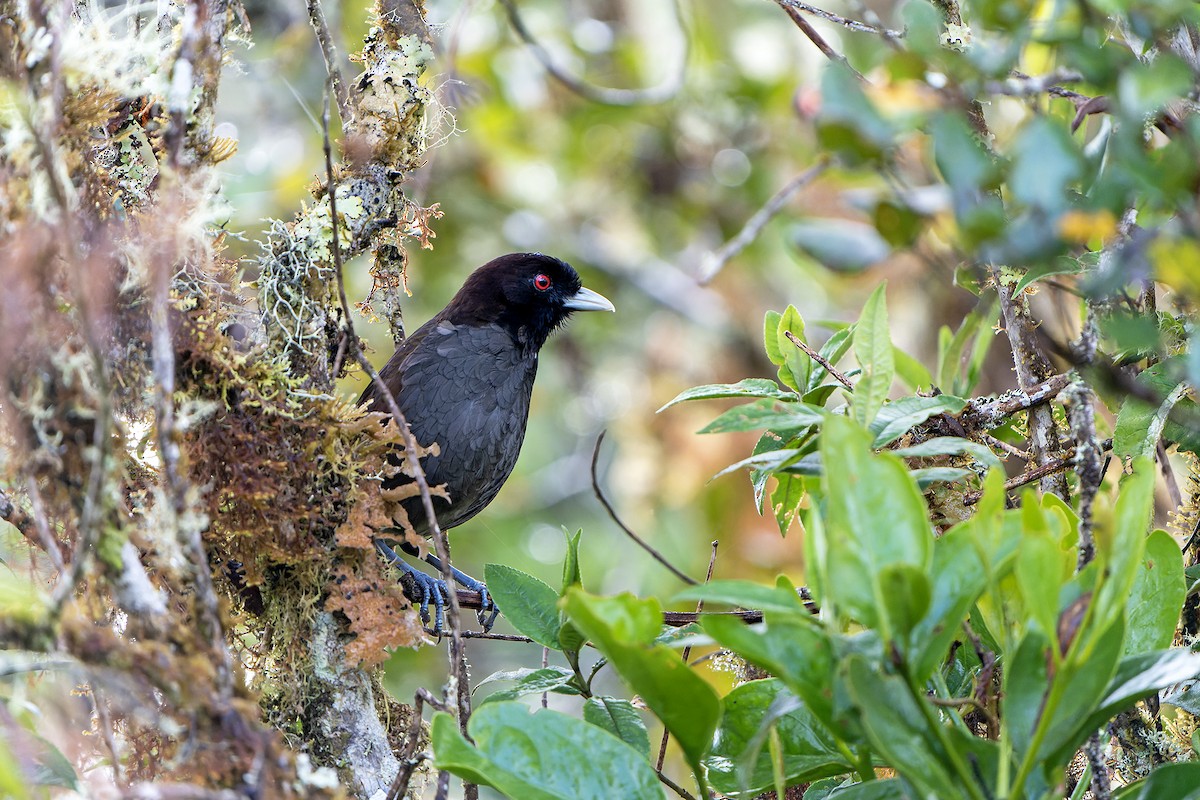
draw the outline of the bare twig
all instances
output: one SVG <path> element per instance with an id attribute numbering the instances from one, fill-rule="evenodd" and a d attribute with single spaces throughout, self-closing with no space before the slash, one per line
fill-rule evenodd
<path id="1" fill-rule="evenodd" d="M 846 375 L 837 370 L 835 366 L 818 352 L 814 350 L 796 335 L 790 331 L 785 331 L 785 335 L 789 340 L 823 368 L 840 383 L 853 392 L 854 386 Z"/>
<path id="2" fill-rule="evenodd" d="M 1030 316 L 1025 297 L 1014 295 L 1012 287 L 1003 283 L 998 266 L 991 269 L 1000 300 L 1005 332 L 1009 340 L 1019 387 L 1026 392 L 1046 380 L 1052 371 L 1048 360 L 1039 344 L 1036 324 Z M 1051 407 L 1038 405 L 1029 411 L 1029 433 L 1030 451 L 1037 463 L 1047 464 L 1062 450 Z M 1050 471 L 1043 475 L 1041 490 L 1067 500 L 1068 492 L 1065 477 L 1058 471 Z"/>
<path id="3" fill-rule="evenodd" d="M 844 56 L 833 49 L 797 8 L 779 0 L 779 4 L 805 36 L 830 60 L 836 62 L 844 64 L 859 80 L 865 81 L 864 76 L 852 67 Z"/>
<path id="4" fill-rule="evenodd" d="M 410 722 L 404 743 L 399 754 L 400 768 L 388 790 L 385 800 L 397 800 L 405 795 L 412 777 L 413 771 L 424 760 L 424 756 L 416 752 L 417 743 L 421 739 L 423 708 L 426 703 L 438 710 L 446 710 L 446 707 L 424 688 L 418 688 L 415 694 Z"/>
<path id="5" fill-rule="evenodd" d="M 669 736 L 669 731 L 664 728 L 657 759 L 656 770 L 661 773 L 665 759 Z M 706 575 L 705 584 L 711 581 L 714 570 L 719 540 L 713 540 L 711 546 L 710 561 Z M 689 645 L 682 650 L 681 659 L 687 664 L 693 647 Z M 696 613 L 698 617 L 703 609 L 703 600 L 697 602 Z"/>
<path id="6" fill-rule="evenodd" d="M 1173 510 L 1179 509 L 1183 503 L 1182 494 L 1173 470 L 1171 466 L 1164 442 L 1160 435 L 1156 445 L 1156 455 Z"/>
<path id="7" fill-rule="evenodd" d="M 1023 485 L 1040 480 L 1050 475 L 1058 474 L 1073 466 L 1075 459 L 1075 450 L 1071 449 L 1065 456 L 1054 459 L 1046 463 L 1012 478 L 1005 482 L 1005 490 L 1009 491 Z M 972 505 L 979 502 L 983 494 L 980 490 L 965 495 L 963 504 Z M 1101 449 L 1106 451 L 1112 448 L 1112 440 L 1108 439 L 1100 443 Z"/>
<path id="8" fill-rule="evenodd" d="M 597 465 L 600 448 L 605 436 L 606 431 L 601 433 L 597 439 L 591 462 L 591 477 L 593 489 L 595 494 L 611 518 L 625 534 L 669 571 L 682 581 L 690 585 L 696 585 L 697 581 L 684 573 L 673 565 L 657 550 L 640 537 L 621 520 L 612 506 L 604 495 L 599 485 L 597 470 Z"/>
<path id="9" fill-rule="evenodd" d="M 786 8 L 792 8 L 846 28 L 856 32 L 876 34 L 892 39 L 898 39 L 903 38 L 905 32 L 897 30 L 888 30 L 843 17 L 799 0 L 776 0 L 780 5 Z"/>
<path id="10" fill-rule="evenodd" d="M 989 430 L 1005 424 L 1013 414 L 1026 410 L 1053 400 L 1070 382 L 1070 375 L 1060 373 L 1034 385 L 1013 390 L 997 396 L 980 398 L 970 401 L 958 417 L 966 428 Z"/>
<path id="11" fill-rule="evenodd" d="M 1053 93 L 1059 96 L 1063 96 L 1061 92 L 1051 92 L 1055 89 L 1060 89 L 1059 84 L 1083 81 L 1083 76 L 1075 70 L 1057 69 L 1049 73 L 1038 76 L 1030 76 L 1014 70 L 1005 81 L 989 81 L 984 84 L 984 88 L 987 93 L 1020 97 L 1034 96 L 1046 93 Z"/>
<path id="12" fill-rule="evenodd" d="M 516 6 L 515 0 L 500 0 L 513 29 L 551 76 L 566 88 L 590 101 L 606 105 L 619 106 L 651 105 L 664 102 L 674 97 L 682 86 L 687 60 L 687 36 L 682 34 L 683 50 L 679 65 L 664 82 L 656 86 L 640 89 L 623 89 L 596 86 L 572 74 L 556 62 L 550 53 L 536 38 L 526 26 Z"/>
<path id="13" fill-rule="evenodd" d="M 766 225 L 787 203 L 798 191 L 806 186 L 827 169 L 833 161 L 827 157 L 823 157 L 809 169 L 793 178 L 764 204 L 745 224 L 738 234 L 705 258 L 700 268 L 697 280 L 702 284 L 710 283 L 726 264 L 755 240 Z"/>
<path id="14" fill-rule="evenodd" d="M 321 49 L 329 80 L 339 111 L 340 118 L 344 122 L 353 118 L 353 107 L 341 72 L 336 44 L 326 19 L 320 0 L 307 0 L 307 7 L 310 21 Z"/>
<path id="15" fill-rule="evenodd" d="M 1028 452 L 1014 446 L 989 434 L 985 433 L 980 436 L 984 442 L 1013 456 L 1019 459 L 1027 462 L 1031 460 L 1031 456 Z"/>
<path id="16" fill-rule="evenodd" d="M 661 770 L 656 770 L 657 776 L 661 782 L 673 791 L 684 800 L 696 800 L 695 797 L 682 787 L 677 784 L 661 772 Z"/>

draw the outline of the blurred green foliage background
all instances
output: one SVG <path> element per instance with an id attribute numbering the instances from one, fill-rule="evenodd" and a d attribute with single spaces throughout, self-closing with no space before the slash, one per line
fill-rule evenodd
<path id="1" fill-rule="evenodd" d="M 563 68 L 598 86 L 631 88 L 680 83 L 666 102 L 620 107 L 590 102 L 558 83 L 513 32 L 500 2 L 434 0 L 426 4 L 440 59 L 430 83 L 443 107 L 429 116 L 430 160 L 407 188 L 420 205 L 441 205 L 432 251 L 410 244 L 408 327 L 414 329 L 443 305 L 473 268 L 506 251 L 541 251 L 565 258 L 579 269 L 586 285 L 614 300 L 618 314 L 579 316 L 544 350 L 528 435 L 516 472 L 492 506 L 451 536 L 456 565 L 477 576 L 486 562 L 508 563 L 556 585 L 564 548 L 562 528 L 581 529 L 585 586 L 596 592 L 630 591 L 667 597 L 680 588 L 676 580 L 624 537 L 593 496 L 588 469 L 597 435 L 609 430 L 599 461 L 601 484 L 625 521 L 687 573 L 703 578 L 713 540 L 720 542 L 715 575 L 769 580 L 782 571 L 803 580 L 798 532 L 781 538 L 772 516 L 758 516 L 745 473 L 709 478 L 750 451 L 753 435 L 696 436 L 719 408 L 696 403 L 655 412 L 687 386 L 774 374 L 760 346 L 763 313 L 795 304 L 807 320 L 853 320 L 868 292 L 888 277 L 893 337 L 908 352 L 932 354 L 940 321 L 959 321 L 977 299 L 952 287 L 953 264 L 922 263 L 907 255 L 855 276 L 833 274 L 786 244 L 787 218 L 845 216 L 839 191 L 865 178 L 830 172 L 801 191 L 774 222 L 706 287 L 698 281 L 705 258 L 731 237 L 773 194 L 819 158 L 811 118 L 820 105 L 819 82 L 826 60 L 774 3 L 750 0 L 674 4 L 671 0 L 525 0 L 518 5 L 527 26 Z M 239 49 L 223 84 L 219 117 L 240 141 L 238 154 L 224 165 L 233 252 L 252 260 L 269 217 L 289 217 L 323 176 L 320 122 L 325 69 L 302 7 L 248 2 L 255 46 Z M 390 687 L 403 699 L 445 670 L 440 649 L 396 653 L 388 667 Z M 476 676 L 538 660 L 533 647 L 487 642 L 470 645 Z M 325 3 L 343 55 L 365 34 L 365 7 Z M 879 41 L 816 21 L 827 40 L 862 63 L 878 59 Z M 386 325 L 357 322 L 381 366 L 392 351 Z M 360 301 L 371 286 L 366 258 L 346 264 L 350 301 Z M 810 328 L 809 340 L 820 342 L 833 331 Z M 995 381 L 1006 385 L 1010 375 L 1001 359 Z M 361 381 L 347 380 L 346 395 L 361 392 Z"/>

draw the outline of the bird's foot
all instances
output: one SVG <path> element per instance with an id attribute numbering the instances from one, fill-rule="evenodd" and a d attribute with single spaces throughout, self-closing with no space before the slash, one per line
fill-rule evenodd
<path id="1" fill-rule="evenodd" d="M 488 592 L 484 583 L 451 566 L 450 571 L 455 581 L 469 591 L 477 592 L 481 599 L 481 605 L 477 612 L 477 619 L 484 633 L 490 632 L 500 612 L 494 601 Z M 442 561 L 432 554 L 427 554 L 424 560 L 440 572 L 442 568 Z"/>
<path id="2" fill-rule="evenodd" d="M 409 564 L 386 543 L 376 539 L 376 547 L 390 563 L 402 572 L 404 577 L 410 579 L 421 620 L 427 626 L 430 621 L 429 604 L 434 604 L 433 626 L 433 635 L 440 637 L 444 628 L 445 607 L 448 602 L 450 589 L 443 580 L 427 575 Z"/>

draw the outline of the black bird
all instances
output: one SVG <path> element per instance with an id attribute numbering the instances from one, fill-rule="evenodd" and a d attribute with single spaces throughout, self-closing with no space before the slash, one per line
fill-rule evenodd
<path id="1" fill-rule="evenodd" d="M 440 453 L 423 458 L 423 470 L 430 487 L 444 483 L 450 499 L 433 498 L 438 526 L 444 531 L 469 521 L 494 499 L 516 463 L 525 434 L 539 351 L 547 339 L 575 311 L 616 311 L 611 301 L 583 286 L 577 272 L 564 261 L 537 253 L 516 253 L 499 257 L 474 271 L 447 306 L 406 339 L 380 372 L 380 379 L 394 397 L 420 446 L 439 445 Z M 427 620 L 430 599 L 435 605 L 435 631 L 440 632 L 448 586 L 406 564 L 382 539 L 375 539 L 378 549 L 403 571 L 413 575 L 422 594 L 421 615 Z M 412 497 L 401 503 L 417 533 L 428 534 L 430 526 L 420 497 Z M 374 382 L 359 399 L 374 411 L 388 413 L 388 403 Z M 486 608 L 489 604 L 484 584 L 454 569 L 454 578 L 465 587 L 481 593 Z M 401 475 L 386 485 L 388 489 L 413 480 Z M 424 559 L 440 571 L 441 563 L 431 554 Z M 487 618 L 482 610 L 479 619 L 489 628 L 496 613 Z M 402 544 L 402 549 L 415 555 L 416 549 Z"/>

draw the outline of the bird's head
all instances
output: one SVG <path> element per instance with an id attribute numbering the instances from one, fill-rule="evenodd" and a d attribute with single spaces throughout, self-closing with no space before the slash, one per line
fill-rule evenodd
<path id="1" fill-rule="evenodd" d="M 539 349 L 551 333 L 575 311 L 615 311 L 613 304 L 601 295 L 584 287 L 576 271 L 563 260 L 536 253 L 516 253 L 499 257 L 479 268 L 471 275 L 446 309 L 445 316 L 452 323 L 494 323 L 508 329 L 518 341 L 534 350 Z"/>

